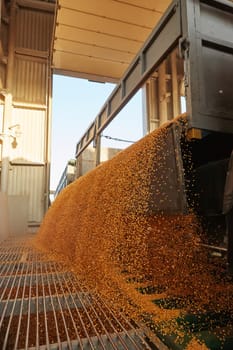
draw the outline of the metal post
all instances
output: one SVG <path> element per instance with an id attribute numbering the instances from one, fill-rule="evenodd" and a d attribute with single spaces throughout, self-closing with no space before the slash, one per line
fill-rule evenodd
<path id="1" fill-rule="evenodd" d="M 83 171 L 82 167 L 83 163 L 83 154 L 80 154 L 78 158 L 76 160 L 76 172 L 75 177 L 76 179 L 83 175 Z"/>
<path id="2" fill-rule="evenodd" d="M 50 194 L 50 177 L 51 155 L 51 124 L 52 102 L 52 75 L 51 71 L 50 62 L 48 62 L 47 77 L 48 86 L 47 87 L 47 102 L 46 100 L 47 107 L 46 116 L 47 122 L 46 129 L 45 150 L 45 182 L 44 186 L 45 190 L 44 195 L 44 209 L 46 213 L 50 203 L 49 192 Z"/>
<path id="3" fill-rule="evenodd" d="M 144 134 L 149 133 L 159 127 L 158 105 L 158 99 L 157 74 L 156 72 L 156 76 L 154 76 L 148 80 L 143 89 L 143 122 Z"/>
<path id="4" fill-rule="evenodd" d="M 150 109 L 149 118 L 150 116 L 149 122 L 150 132 L 158 128 L 159 126 L 158 106 L 158 98 L 157 77 L 153 77 L 150 79 L 149 98 L 149 111 Z"/>
<path id="5" fill-rule="evenodd" d="M 179 115 L 181 111 L 180 104 L 180 98 L 178 84 L 177 62 L 177 50 L 174 50 L 171 55 L 171 65 L 172 83 L 172 94 L 173 112 L 173 117 L 175 117 Z"/>
<path id="6" fill-rule="evenodd" d="M 142 105 L 143 123 L 143 133 L 144 137 L 148 132 L 149 134 L 149 118 L 148 101 L 148 96 L 149 86 L 149 82 L 146 82 L 142 89 Z"/>
<path id="7" fill-rule="evenodd" d="M 101 136 L 99 135 L 96 136 L 95 149 L 96 147 L 95 152 L 95 158 L 96 162 L 95 164 L 97 167 L 100 163 L 101 159 Z"/>
<path id="8" fill-rule="evenodd" d="M 159 84 L 158 90 L 159 88 L 159 113 L 160 125 L 161 125 L 168 120 L 167 115 L 167 108 L 166 81 L 166 63 L 164 60 L 159 67 L 158 71 L 159 77 Z"/>

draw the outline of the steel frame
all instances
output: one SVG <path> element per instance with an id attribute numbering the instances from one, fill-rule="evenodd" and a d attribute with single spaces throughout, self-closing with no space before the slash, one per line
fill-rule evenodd
<path id="1" fill-rule="evenodd" d="M 232 24 L 233 12 L 233 2 L 226 0 L 174 0 L 141 49 L 132 62 L 121 80 L 105 103 L 101 110 L 77 144 L 76 149 L 76 157 L 78 158 L 85 148 L 94 140 L 94 146 L 97 146 L 97 164 L 99 156 L 99 140 L 101 133 L 151 75 L 151 74 L 174 48 L 178 46 L 180 55 L 184 61 L 184 79 L 186 91 L 189 128 L 196 128 L 214 131 L 229 132 L 233 133 L 233 125 L 232 120 L 233 108 L 231 88 L 227 85 L 233 77 L 233 28 Z M 214 97 L 219 98 L 216 105 Z M 216 65 L 218 72 L 214 69 Z M 223 83 L 226 78 L 227 83 Z M 214 61 L 212 66 L 211 59 Z"/>
<path id="2" fill-rule="evenodd" d="M 181 35 L 180 8 L 180 4 L 179 1 L 176 1 L 171 4 L 166 13 L 143 46 L 141 50 L 132 62 L 123 77 L 110 96 L 95 119 L 91 124 L 83 136 L 77 144 L 76 151 L 76 157 L 93 141 L 97 142 L 97 138 L 100 134 L 127 103 L 130 99 L 148 78 L 156 66 L 173 46 L 178 43 L 178 40 Z"/>

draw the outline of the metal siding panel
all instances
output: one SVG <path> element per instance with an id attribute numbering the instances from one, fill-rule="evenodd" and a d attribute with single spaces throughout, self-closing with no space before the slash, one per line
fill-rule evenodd
<path id="1" fill-rule="evenodd" d="M 133 6 L 141 8 L 142 7 L 145 9 L 151 10 L 155 10 L 160 12 L 164 12 L 168 6 L 171 2 L 172 1 L 162 0 L 156 0 L 158 1 L 150 0 L 143 1 L 141 0 L 125 0 L 124 2 L 125 4 L 129 4 Z"/>
<path id="2" fill-rule="evenodd" d="M 104 60 L 101 58 L 99 59 L 92 57 L 89 58 L 84 56 L 80 56 L 68 53 L 62 52 L 55 52 L 53 59 L 53 63 L 55 67 L 59 70 L 65 70 L 71 73 L 76 71 L 76 76 L 82 77 L 82 73 L 86 73 L 91 76 L 88 77 L 95 76 L 95 80 L 101 80 L 101 76 L 105 76 L 105 82 L 113 78 L 117 78 L 117 79 L 121 77 L 123 72 L 127 69 L 129 63 L 121 63 L 113 62 L 110 60 Z"/>
<path id="3" fill-rule="evenodd" d="M 126 76 L 125 81 L 124 91 L 125 89 L 125 91 L 123 92 L 124 96 L 127 91 L 131 91 L 134 87 L 139 79 L 140 79 L 141 75 L 141 66 L 139 61 L 137 61 L 131 72 Z"/>
<path id="4" fill-rule="evenodd" d="M 46 112 L 42 110 L 35 110 L 15 108 L 13 110 L 12 125 L 19 124 L 20 126 L 21 135 L 17 139 L 17 146 L 11 149 L 11 160 L 14 162 L 21 162 L 25 163 L 30 162 L 42 163 L 46 160 L 44 159 L 45 151 L 44 153 L 45 141 L 45 130 L 46 126 L 45 124 L 46 116 Z"/>
<path id="5" fill-rule="evenodd" d="M 14 69 L 11 71 L 13 75 L 12 88 L 10 92 L 13 96 L 13 112 L 9 122 L 11 125 L 20 124 L 22 135 L 17 138 L 17 144 L 15 148 L 11 148 L 9 154 L 11 161 L 8 182 L 8 195 L 23 196 L 28 197 L 28 204 L 29 208 L 28 217 L 28 221 L 37 223 L 41 222 L 44 214 L 45 202 L 44 192 L 47 175 L 44 166 L 46 154 L 45 150 L 47 126 L 46 118 L 48 99 L 48 73 L 49 57 L 53 26 L 54 14 L 45 10 L 41 10 L 38 1 L 38 8 L 30 9 L 23 2 L 18 4 L 16 11 L 16 17 L 14 55 Z M 13 164 L 17 162 L 20 164 Z"/>
<path id="6" fill-rule="evenodd" d="M 228 117 L 232 123 L 233 117 L 232 88 L 233 68 L 233 49 L 231 53 L 218 50 L 214 48 L 209 47 L 202 45 L 202 66 L 203 64 L 201 79 L 202 84 L 200 88 L 200 93 L 200 97 L 202 97 L 201 102 L 203 110 L 213 117 L 217 116 L 219 119 Z M 202 91 L 203 95 L 201 95 Z"/>
<path id="7" fill-rule="evenodd" d="M 232 18 L 232 13 L 229 13 L 220 9 L 214 8 L 205 4 L 200 4 L 200 16 L 201 30 L 202 34 L 203 34 L 218 40 L 232 42 L 233 31 Z"/>
<path id="8" fill-rule="evenodd" d="M 177 7 L 173 8 L 170 13 L 170 17 L 168 22 L 163 23 L 163 26 L 158 30 L 158 34 L 159 34 L 151 44 L 147 46 L 144 52 L 145 56 L 145 66 L 147 70 L 152 66 L 154 62 L 160 59 L 170 48 L 172 43 L 176 42 L 181 35 L 182 31 L 180 20 L 180 8 L 177 4 Z"/>
<path id="9" fill-rule="evenodd" d="M 151 191 L 149 203 L 149 208 L 152 214 L 161 213 L 173 214 L 186 213 L 187 209 L 187 202 L 184 185 L 184 173 L 183 162 L 181 154 L 181 140 L 182 124 L 171 123 L 167 128 L 167 131 L 163 133 L 163 135 L 158 138 L 162 151 L 161 150 L 162 157 L 158 163 L 157 158 L 155 154 L 154 163 L 154 167 L 151 176 L 150 185 Z"/>
<path id="10" fill-rule="evenodd" d="M 97 47 L 91 44 L 86 43 L 73 42 L 71 45 L 70 41 L 58 38 L 55 42 L 54 45 L 55 50 L 56 50 L 72 54 L 79 56 L 92 57 L 101 58 L 104 60 L 109 60 L 117 62 L 124 62 L 130 63 L 132 59 L 132 53 L 121 50 L 118 51 L 117 48 L 113 48 L 109 47 L 110 48 L 102 47 Z"/>
<path id="11" fill-rule="evenodd" d="M 12 166 L 9 175 L 9 187 L 8 194 L 13 195 L 28 196 L 29 203 L 28 222 L 41 222 L 43 217 L 44 209 L 44 167 L 22 166 Z"/>
<path id="12" fill-rule="evenodd" d="M 64 13 L 64 10 L 68 8 L 71 9 L 78 15 L 81 13 L 85 13 L 89 15 L 94 15 L 95 17 L 106 18 L 114 20 L 116 23 L 118 20 L 120 25 L 122 22 L 127 23 L 134 24 L 138 27 L 153 27 L 158 20 L 158 18 L 162 16 L 162 11 L 157 10 L 157 6 L 158 1 L 155 2 L 153 8 L 149 9 L 143 7 L 144 3 L 142 6 L 133 6 L 124 2 L 111 1 L 107 0 L 101 0 L 101 5 L 99 2 L 91 0 L 81 0 L 77 1 L 71 0 L 60 0 L 59 3 L 60 7 L 58 11 Z M 169 2 L 169 1 L 162 0 L 165 4 L 163 11 Z"/>
<path id="13" fill-rule="evenodd" d="M 182 10 L 183 32 L 183 36 L 186 40 L 183 44 L 183 55 L 185 59 L 186 75 L 185 83 L 186 87 L 187 104 L 187 108 L 189 128 L 193 128 L 226 133 L 233 133 L 233 116 L 232 87 L 231 89 L 233 74 L 233 43 L 232 32 L 233 14 L 233 6 L 232 2 L 212 1 L 208 1 L 208 7 L 201 5 L 199 1 L 193 2 L 184 2 Z M 207 32 L 201 33 L 205 30 Z"/>
<path id="14" fill-rule="evenodd" d="M 59 0 L 56 19 L 55 36 L 53 58 L 53 64 L 58 73 L 63 74 L 100 81 L 117 81 L 127 69 L 128 62 L 132 60 L 151 31 L 162 15 L 164 11 L 171 2 L 170 0 L 125 1 L 114 1 L 104 0 L 100 1 L 86 0 Z M 112 62 L 110 66 L 110 58 Z"/>
<path id="15" fill-rule="evenodd" d="M 108 35 L 121 37 L 143 42 L 150 33 L 153 28 L 143 27 L 137 27 L 136 25 L 132 24 L 125 23 L 124 21 L 120 22 L 114 20 L 104 16 L 100 17 L 96 16 L 92 14 L 88 14 L 80 12 L 76 12 L 66 8 L 62 8 L 62 10 L 58 12 L 57 19 L 58 23 L 65 25 L 69 25 L 73 27 L 78 27 L 87 30 L 91 30 L 95 32 L 106 33 L 106 27 Z"/>
<path id="16" fill-rule="evenodd" d="M 47 61 L 43 62 L 36 60 L 29 60 L 23 56 L 21 57 L 17 56 L 15 59 L 15 69 L 13 89 L 13 95 L 14 101 L 32 103 L 46 105 L 47 85 Z"/>
<path id="17" fill-rule="evenodd" d="M 83 175 L 95 168 L 95 150 L 92 148 L 87 148 L 83 153 L 81 159 L 81 174 L 79 175 Z"/>
<path id="18" fill-rule="evenodd" d="M 50 51 L 50 46 L 53 27 L 53 14 L 51 13 L 21 8 L 18 13 L 17 24 L 16 47 L 19 48 L 31 49 L 41 51 Z"/>
<path id="19" fill-rule="evenodd" d="M 89 45 L 103 47 L 112 49 L 113 48 L 124 52 L 128 52 L 132 53 L 132 59 L 139 49 L 142 42 L 139 43 L 135 41 L 125 38 L 116 37 L 108 36 L 107 34 L 103 33 L 87 31 L 84 29 L 68 27 L 60 24 L 56 27 L 56 34 L 55 38 L 54 47 L 56 50 L 56 38 L 66 40 L 71 42 L 78 42 L 79 38 L 84 42 Z M 55 50 L 54 55 L 58 54 Z"/>

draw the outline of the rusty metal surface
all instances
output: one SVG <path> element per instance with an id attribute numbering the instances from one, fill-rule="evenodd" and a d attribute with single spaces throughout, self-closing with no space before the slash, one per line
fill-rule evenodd
<path id="1" fill-rule="evenodd" d="M 28 245 L 28 236 L 15 239 L 11 238 L 3 242 L 0 246 L 0 349 L 90 349 L 94 350 L 103 349 L 116 350 L 131 349 L 139 350 L 151 348 L 142 329 L 128 320 L 121 314 L 116 316 L 99 297 L 90 293 L 71 272 L 65 270 L 64 266 L 55 262 L 46 260 L 44 255 Z"/>

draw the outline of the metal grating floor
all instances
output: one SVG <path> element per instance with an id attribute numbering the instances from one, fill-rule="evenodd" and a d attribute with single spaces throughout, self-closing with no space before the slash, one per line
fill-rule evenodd
<path id="1" fill-rule="evenodd" d="M 138 350 L 159 348 L 148 341 L 143 329 L 127 320 L 124 316 L 114 314 L 98 296 L 91 295 L 79 282 L 77 278 L 69 271 L 65 270 L 63 265 L 46 259 L 45 255 L 35 250 L 27 244 L 30 238 L 11 238 L 1 243 L 0 248 L 0 349 L 61 349 L 100 350 L 98 349 L 120 350 L 133 349 Z"/>

